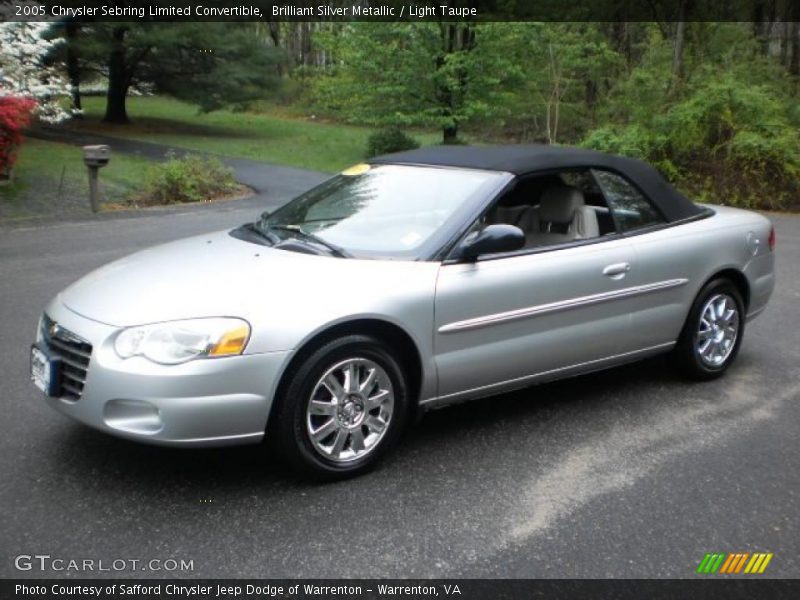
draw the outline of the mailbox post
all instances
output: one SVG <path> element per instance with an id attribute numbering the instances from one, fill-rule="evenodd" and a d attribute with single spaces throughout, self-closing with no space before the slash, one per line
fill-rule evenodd
<path id="1" fill-rule="evenodd" d="M 99 194 L 98 173 L 99 169 L 107 165 L 110 159 L 110 148 L 106 145 L 89 145 L 83 147 L 84 161 L 88 169 L 90 193 L 90 198 L 91 208 L 93 212 L 98 212 L 99 208 Z"/>

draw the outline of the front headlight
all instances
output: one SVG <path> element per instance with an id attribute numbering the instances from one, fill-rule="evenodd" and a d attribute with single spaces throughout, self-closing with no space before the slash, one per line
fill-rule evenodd
<path id="1" fill-rule="evenodd" d="M 127 328 L 118 334 L 114 343 L 115 350 L 122 359 L 140 355 L 154 362 L 162 364 L 178 364 L 200 357 L 222 357 L 242 354 L 250 335 L 250 326 L 246 321 L 234 318 L 200 318 Z"/>

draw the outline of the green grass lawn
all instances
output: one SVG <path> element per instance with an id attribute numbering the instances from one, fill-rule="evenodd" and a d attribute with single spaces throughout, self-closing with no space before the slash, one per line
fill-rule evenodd
<path id="1" fill-rule="evenodd" d="M 128 113 L 132 123 L 124 126 L 104 124 L 101 120 L 105 106 L 105 97 L 86 97 L 83 103 L 86 116 L 85 120 L 72 122 L 69 127 L 105 133 L 111 135 L 244 158 L 329 172 L 335 172 L 364 160 L 367 141 L 374 128 L 336 124 L 307 119 L 289 117 L 276 110 L 275 113 L 247 113 L 224 111 L 200 114 L 195 107 L 172 99 L 161 97 L 132 97 L 128 99 Z M 437 144 L 441 138 L 439 133 L 413 133 L 414 137 L 422 144 Z"/>
<path id="2" fill-rule="evenodd" d="M 15 168 L 14 181 L 9 185 L 0 187 L 0 217 L 12 219 L 45 214 L 51 211 L 74 212 L 75 208 L 88 209 L 88 176 L 82 157 L 82 149 L 76 146 L 33 139 L 27 139 L 21 148 Z M 106 168 L 101 169 L 101 192 L 106 202 L 121 202 L 141 189 L 148 166 L 153 163 L 145 159 L 117 154 Z"/>
<path id="3" fill-rule="evenodd" d="M 87 169 L 83 161 L 83 150 L 79 147 L 65 144 L 34 139 L 27 139 L 21 149 L 16 167 L 15 184 L 23 183 L 36 176 L 48 178 L 52 181 L 60 180 L 63 170 L 65 180 L 78 181 L 88 181 Z M 117 153 L 109 164 L 100 171 L 102 181 L 118 193 L 136 189 L 141 185 L 143 174 L 151 164 L 150 160 Z"/>

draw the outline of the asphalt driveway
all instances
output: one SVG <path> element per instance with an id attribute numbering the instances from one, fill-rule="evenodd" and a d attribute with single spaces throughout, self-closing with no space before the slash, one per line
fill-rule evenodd
<path id="1" fill-rule="evenodd" d="M 213 156 L 234 170 L 235 176 L 238 182 L 251 188 L 255 191 L 254 205 L 272 205 L 279 204 L 330 176 L 313 171 L 294 167 L 276 165 L 248 159 L 229 157 L 171 146 L 93 133 L 77 131 L 53 126 L 42 125 L 28 132 L 29 137 L 79 146 L 101 144 L 109 145 L 113 154 L 121 153 L 157 161 L 166 160 L 171 154 L 182 156 L 186 154 Z"/>
<path id="2" fill-rule="evenodd" d="M 723 380 L 688 385 L 675 377 L 660 359 L 442 410 L 427 415 L 378 471 L 348 482 L 316 486 L 295 481 L 255 447 L 214 450 L 180 450 L 142 446 L 103 435 L 72 422 L 48 408 L 28 380 L 28 349 L 41 308 L 58 290 L 90 270 L 144 246 L 237 224 L 316 181 L 296 174 L 255 199 L 209 207 L 0 230 L 0 374 L 4 414 L 0 439 L 0 576 L 42 576 L 41 572 L 19 572 L 13 567 L 16 555 L 40 553 L 62 558 L 194 560 L 190 576 L 317 577 L 442 577 L 690 577 L 706 552 L 774 551 L 768 574 L 777 577 L 800 577 L 800 217 L 776 216 L 778 287 L 768 311 L 749 326 L 738 362 Z M 50 571 L 44 575 L 77 576 L 81 573 Z"/>

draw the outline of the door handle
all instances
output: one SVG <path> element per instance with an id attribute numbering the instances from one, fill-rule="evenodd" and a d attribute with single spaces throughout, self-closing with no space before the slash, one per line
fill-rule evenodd
<path id="1" fill-rule="evenodd" d="M 631 265 L 625 261 L 621 263 L 617 263 L 606 266 L 603 270 L 603 275 L 614 278 L 622 278 L 626 273 L 630 271 Z"/>

